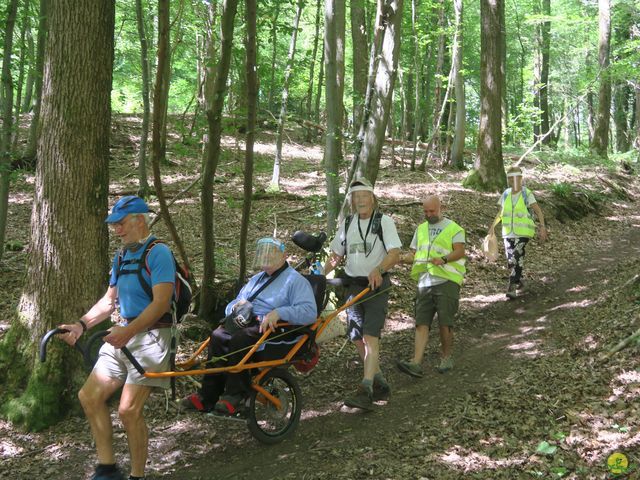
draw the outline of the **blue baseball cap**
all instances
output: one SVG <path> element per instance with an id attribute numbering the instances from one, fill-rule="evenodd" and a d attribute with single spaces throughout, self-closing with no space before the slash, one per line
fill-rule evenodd
<path id="1" fill-rule="evenodd" d="M 130 196 L 125 196 L 119 199 L 113 207 L 109 216 L 105 219 L 105 223 L 116 223 L 122 221 L 128 214 L 140 214 L 149 212 L 149 207 L 143 199 L 137 196 L 129 195 Z"/>

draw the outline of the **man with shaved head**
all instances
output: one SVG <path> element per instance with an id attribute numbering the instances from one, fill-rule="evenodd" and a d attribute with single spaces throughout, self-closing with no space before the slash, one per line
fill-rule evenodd
<path id="1" fill-rule="evenodd" d="M 413 252 L 401 256 L 402 263 L 412 263 L 411 277 L 418 281 L 415 308 L 416 327 L 414 356 L 411 361 L 398 361 L 397 366 L 400 371 L 411 376 L 418 378 L 423 376 L 422 365 L 425 349 L 428 343 L 429 329 L 437 313 L 441 344 L 441 361 L 437 368 L 438 372 L 443 373 L 453 368 L 452 352 L 454 319 L 458 309 L 460 288 L 465 274 L 465 232 L 458 224 L 442 215 L 442 206 L 440 198 L 431 194 L 422 202 L 426 221 L 417 227 L 410 246 Z"/>

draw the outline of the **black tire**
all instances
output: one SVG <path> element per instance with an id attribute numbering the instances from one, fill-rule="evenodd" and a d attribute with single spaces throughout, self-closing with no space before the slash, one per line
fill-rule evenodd
<path id="1" fill-rule="evenodd" d="M 275 406 L 256 391 L 252 391 L 249 400 L 249 413 L 247 422 L 250 433 L 259 441 L 266 444 L 276 444 L 291 436 L 295 431 L 299 423 L 302 409 L 302 394 L 298 383 L 288 371 L 281 369 L 273 369 L 260 380 L 260 385 L 281 401 L 282 410 L 277 410 Z"/>

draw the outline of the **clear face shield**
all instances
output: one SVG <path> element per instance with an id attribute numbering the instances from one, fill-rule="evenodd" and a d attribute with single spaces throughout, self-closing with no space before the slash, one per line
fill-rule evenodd
<path id="1" fill-rule="evenodd" d="M 522 188 L 523 176 L 521 172 L 513 172 L 507 174 L 507 180 L 509 185 L 512 189 L 516 191 L 520 191 Z"/>
<path id="2" fill-rule="evenodd" d="M 267 237 L 258 240 L 253 265 L 253 269 L 270 270 L 280 265 L 284 257 L 284 251 L 285 247 L 283 243 L 275 239 Z"/>

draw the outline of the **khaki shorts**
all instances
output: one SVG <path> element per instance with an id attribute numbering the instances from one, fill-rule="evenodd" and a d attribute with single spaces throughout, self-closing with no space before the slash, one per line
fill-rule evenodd
<path id="1" fill-rule="evenodd" d="M 417 289 L 415 308 L 416 325 L 426 325 L 430 327 L 437 312 L 439 325 L 453 327 L 455 322 L 455 316 L 458 310 L 460 286 L 451 280 L 431 287 L 421 287 Z"/>
<path id="2" fill-rule="evenodd" d="M 387 274 L 382 277 L 383 281 L 380 287 L 375 291 L 367 294 L 354 306 L 347 309 L 348 336 L 353 341 L 362 340 L 364 335 L 367 335 L 379 338 L 384 327 L 388 307 L 389 289 L 391 285 L 390 275 Z M 347 301 L 354 297 L 363 290 L 367 286 L 355 285 L 350 285 L 347 290 Z"/>
<path id="3" fill-rule="evenodd" d="M 160 328 L 136 334 L 126 345 L 134 357 L 147 372 L 159 372 L 168 371 L 170 367 L 170 352 L 171 328 Z M 106 342 L 100 349 L 97 361 L 93 370 L 108 377 L 120 380 L 124 383 L 154 387 L 169 388 L 170 378 L 146 378 L 139 373 L 120 349 L 116 349 Z"/>

